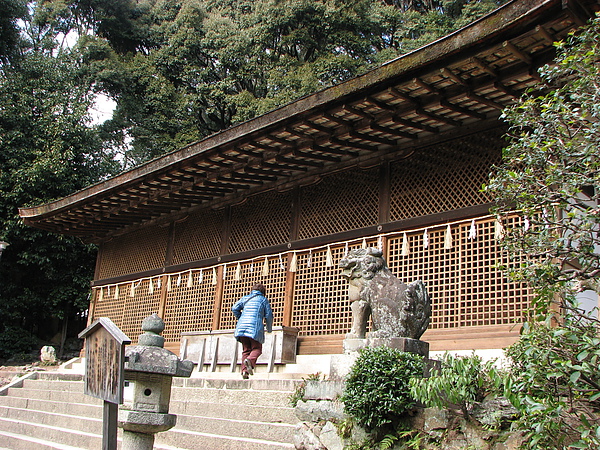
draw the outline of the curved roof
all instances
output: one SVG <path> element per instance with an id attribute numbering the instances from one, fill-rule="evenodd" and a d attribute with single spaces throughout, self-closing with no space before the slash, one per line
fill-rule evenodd
<path id="1" fill-rule="evenodd" d="M 252 120 L 240 124 L 51 203 L 18 210 L 26 224 L 53 232 L 77 236 L 86 241 L 97 242 L 149 224 L 170 220 L 202 208 L 218 208 L 242 201 L 249 196 L 272 189 L 283 190 L 313 182 L 325 174 L 355 166 L 373 166 L 388 158 L 408 157 L 415 148 L 433 144 L 475 125 L 484 127 L 496 125 L 502 109 L 540 82 L 537 68 L 551 61 L 554 55 L 553 42 L 565 38 L 569 32 L 585 23 L 598 7 L 598 1 L 582 0 L 513 0 L 485 17 L 439 40 L 387 63 L 363 75 L 303 98 Z"/>

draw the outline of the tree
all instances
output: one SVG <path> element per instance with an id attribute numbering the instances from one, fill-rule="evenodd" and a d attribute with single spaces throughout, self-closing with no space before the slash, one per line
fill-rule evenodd
<path id="1" fill-rule="evenodd" d="M 18 48 L 20 38 L 17 24 L 17 20 L 25 17 L 27 11 L 25 0 L 0 0 L 0 63 L 6 64 L 10 58 L 15 56 Z"/>
<path id="2" fill-rule="evenodd" d="M 501 4 L 503 0 L 384 1 L 380 0 L 262 0 L 254 1 L 208 0 L 70 0 L 46 0 L 45 5 L 61 5 L 61 22 L 86 37 L 85 46 L 90 64 L 97 72 L 97 87 L 118 102 L 113 119 L 103 127 L 118 143 L 130 145 L 124 160 L 130 166 L 158 156 L 324 88 L 342 82 L 380 64 L 442 36 Z"/>
<path id="3" fill-rule="evenodd" d="M 514 212 L 521 216 L 520 225 L 506 230 L 503 245 L 512 255 L 525 255 L 525 263 L 512 269 L 510 274 L 517 279 L 529 282 L 537 295 L 520 340 L 507 350 L 512 366 L 503 381 L 505 394 L 521 414 L 518 424 L 527 436 L 525 444 L 530 449 L 600 448 L 600 377 L 598 371 L 600 322 L 595 314 L 579 310 L 575 297 L 576 291 L 589 288 L 600 294 L 600 209 L 598 205 L 600 182 L 600 17 L 565 41 L 556 44 L 558 54 L 555 63 L 542 69 L 543 91 L 531 93 L 504 113 L 511 126 L 509 146 L 504 150 L 502 165 L 494 172 L 486 189 L 494 195 L 499 205 L 494 211 L 501 217 Z"/>
<path id="4" fill-rule="evenodd" d="M 107 158 L 97 132 L 89 123 L 88 110 L 93 100 L 92 79 L 83 65 L 79 51 L 61 46 L 60 30 L 33 4 L 33 13 L 23 17 L 18 54 L 9 58 L 0 73 L 0 238 L 10 243 L 0 262 L 0 341 L 6 344 L 7 336 L 21 339 L 23 330 L 45 340 L 62 330 L 64 340 L 67 324 L 77 319 L 88 306 L 89 284 L 94 266 L 95 248 L 68 237 L 54 235 L 25 226 L 18 216 L 18 207 L 37 205 L 60 198 L 97 181 L 108 173 Z"/>
<path id="5" fill-rule="evenodd" d="M 528 262 L 518 267 L 513 274 L 533 283 L 546 300 L 551 300 L 574 280 L 598 290 L 597 279 L 600 275 L 600 209 L 598 203 L 600 192 L 600 160 L 598 150 L 600 143 L 600 43 L 600 21 L 598 19 L 566 42 L 557 43 L 558 55 L 556 63 L 541 70 L 541 76 L 550 91 L 539 95 L 531 93 L 503 114 L 511 124 L 510 143 L 503 153 L 503 162 L 491 179 L 486 189 L 494 194 L 499 204 L 496 213 L 501 217 L 516 210 L 522 218 L 522 226 L 507 230 L 505 245 L 512 253 L 522 253 L 528 256 Z"/>

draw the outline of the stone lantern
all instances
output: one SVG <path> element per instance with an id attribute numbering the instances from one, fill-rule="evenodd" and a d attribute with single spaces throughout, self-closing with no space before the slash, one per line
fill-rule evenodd
<path id="1" fill-rule="evenodd" d="M 165 327 L 164 322 L 156 313 L 143 320 L 142 325 L 143 334 L 138 338 L 138 345 L 127 347 L 125 351 L 125 379 L 133 383 L 133 398 L 131 402 L 124 404 L 119 412 L 119 427 L 123 428 L 123 450 L 152 450 L 154 443 L 155 433 L 168 430 L 176 424 L 176 415 L 169 413 L 169 407 L 172 377 L 190 377 L 193 367 L 193 362 L 179 359 L 175 354 L 164 348 L 164 338 L 160 335 Z"/>

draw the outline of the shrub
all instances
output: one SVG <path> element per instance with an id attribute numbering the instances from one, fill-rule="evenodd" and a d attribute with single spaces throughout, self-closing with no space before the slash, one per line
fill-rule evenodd
<path id="1" fill-rule="evenodd" d="M 489 375 L 493 370 L 494 360 L 483 363 L 481 358 L 474 354 L 464 357 L 456 356 L 446 353 L 441 363 L 441 370 L 433 369 L 430 378 L 415 378 L 410 381 L 410 392 L 413 397 L 426 406 L 443 408 L 444 407 L 459 407 L 467 419 L 473 403 L 483 400 L 486 395 L 492 391 L 492 382 Z"/>
<path id="2" fill-rule="evenodd" d="M 8 359 L 14 356 L 28 354 L 37 347 L 37 340 L 28 332 L 20 328 L 12 326 L 7 326 L 0 334 L 0 359 Z"/>
<path id="3" fill-rule="evenodd" d="M 504 381 L 505 395 L 520 413 L 518 425 L 527 435 L 526 448 L 533 449 L 600 448 L 600 373 L 598 369 L 600 362 L 600 339 L 599 332 L 600 322 L 595 318 L 582 314 L 575 309 L 566 309 L 561 324 L 557 325 L 554 316 L 549 317 L 547 321 L 526 323 L 520 340 L 507 349 L 507 355 L 512 363 L 511 369 Z"/>
<path id="4" fill-rule="evenodd" d="M 413 354 L 385 347 L 363 349 L 350 371 L 341 400 L 347 413 L 356 419 L 357 423 L 369 430 L 397 423 L 405 411 L 413 407 L 415 403 L 409 392 L 409 379 L 423 375 L 423 357 Z"/>

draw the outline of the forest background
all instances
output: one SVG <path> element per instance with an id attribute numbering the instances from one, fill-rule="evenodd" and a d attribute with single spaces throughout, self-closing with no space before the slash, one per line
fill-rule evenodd
<path id="1" fill-rule="evenodd" d="M 326 87 L 342 82 L 458 29 L 506 2 L 493 0 L 54 0 L 0 0 L 0 240 L 10 243 L 0 258 L 0 359 L 21 358 L 41 343 L 51 342 L 59 346 L 62 354 L 67 338 L 75 336 L 85 326 L 96 248 L 70 237 L 51 234 L 22 224 L 17 208 L 42 204 L 62 197 L 128 169 Z M 115 107 L 110 117 L 100 123 L 92 118 L 99 98 L 109 99 Z"/>

